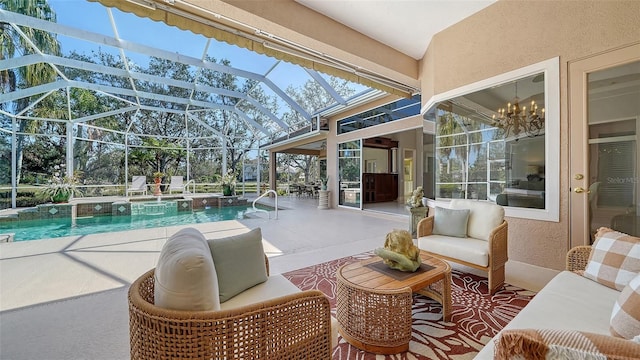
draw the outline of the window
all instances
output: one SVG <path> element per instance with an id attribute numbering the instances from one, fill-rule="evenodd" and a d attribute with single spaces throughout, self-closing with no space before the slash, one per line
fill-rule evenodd
<path id="1" fill-rule="evenodd" d="M 420 114 L 420 107 L 421 97 L 419 94 L 407 99 L 402 99 L 356 115 L 338 121 L 337 132 L 338 135 L 365 128 L 405 118 Z"/>
<path id="2" fill-rule="evenodd" d="M 504 206 L 508 216 L 531 218 L 543 220 L 558 221 L 559 195 L 559 105 L 559 74 L 558 59 L 552 59 L 528 67 L 439 95 L 430 100 L 424 113 L 424 119 L 435 122 L 434 159 L 434 197 L 436 201 L 446 201 L 457 198 L 474 199 L 494 202 Z"/>

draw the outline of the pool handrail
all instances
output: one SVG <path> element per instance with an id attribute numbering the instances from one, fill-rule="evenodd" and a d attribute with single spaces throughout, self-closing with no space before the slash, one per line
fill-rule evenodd
<path id="1" fill-rule="evenodd" d="M 194 179 L 189 179 L 184 186 L 184 190 L 185 192 L 195 194 L 196 192 L 196 184 Z M 192 190 L 193 191 L 189 192 L 188 187 L 189 189 L 189 185 L 192 185 Z"/>
<path id="2" fill-rule="evenodd" d="M 260 209 L 256 208 L 256 202 L 270 193 L 273 193 L 275 196 L 275 215 L 274 219 L 278 219 L 278 195 L 276 191 L 272 189 L 268 190 L 253 201 L 252 206 L 254 211 L 256 212 L 263 211 L 261 212 L 266 212 L 268 214 L 268 218 L 271 219 L 269 211 L 262 209 Z"/>

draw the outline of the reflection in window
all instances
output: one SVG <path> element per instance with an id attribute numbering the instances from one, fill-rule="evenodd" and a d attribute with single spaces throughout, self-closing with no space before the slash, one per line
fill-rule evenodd
<path id="1" fill-rule="evenodd" d="M 408 99 L 404 98 L 389 104 L 384 105 L 379 107 L 338 121 L 337 134 L 342 134 L 361 129 L 405 118 L 420 114 L 421 95 L 415 95 Z"/>
<path id="2" fill-rule="evenodd" d="M 338 162 L 339 184 L 340 193 L 339 200 L 339 205 L 360 208 L 361 200 L 361 141 L 358 140 L 349 142 L 338 144 Z"/>
<path id="3" fill-rule="evenodd" d="M 451 199 L 458 198 L 488 200 L 506 206 L 545 209 L 545 149 L 544 116 L 544 78 L 542 73 L 438 103 L 424 117 L 436 122 L 435 151 L 435 199 Z"/>

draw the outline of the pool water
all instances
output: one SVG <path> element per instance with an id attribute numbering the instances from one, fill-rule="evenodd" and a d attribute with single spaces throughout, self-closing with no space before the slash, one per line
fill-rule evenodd
<path id="1" fill-rule="evenodd" d="M 124 216 L 105 216 L 82 218 L 77 218 L 74 225 L 70 219 L 34 220 L 0 224 L 0 233 L 14 233 L 14 241 L 21 241 L 82 235 L 139 229 L 222 221 L 226 220 L 243 219 L 248 212 L 254 212 L 250 206 L 232 206 L 220 208 L 212 208 L 190 213 L 183 213 L 171 215 L 146 215 Z M 255 205 L 259 209 L 271 210 L 267 207 Z"/>

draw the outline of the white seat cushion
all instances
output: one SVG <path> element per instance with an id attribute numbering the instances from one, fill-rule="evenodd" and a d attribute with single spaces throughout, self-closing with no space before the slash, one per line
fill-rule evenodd
<path id="1" fill-rule="evenodd" d="M 300 292 L 301 290 L 288 280 L 281 275 L 273 275 L 268 277 L 267 281 L 254 286 L 242 292 L 230 299 L 220 304 L 221 310 L 227 310 L 264 301 L 274 299 L 283 296 Z"/>
<path id="2" fill-rule="evenodd" d="M 563 271 L 554 277 L 504 329 L 525 329 L 529 328 L 542 329 L 576 330 L 606 335 L 610 335 L 609 328 L 611 315 L 613 306 L 619 296 L 620 292 L 602 285 L 569 271 Z M 494 341 L 490 340 L 482 350 L 474 359 L 493 359 L 494 351 Z"/>
<path id="3" fill-rule="evenodd" d="M 452 199 L 450 205 L 450 209 L 469 209 L 470 211 L 468 223 L 467 235 L 472 238 L 486 240 L 488 240 L 490 233 L 504 221 L 504 208 L 499 205 L 484 201 L 460 199 Z"/>
<path id="4" fill-rule="evenodd" d="M 433 253 L 461 260 L 484 267 L 488 266 L 489 256 L 488 242 L 487 241 L 470 238 L 463 238 L 438 235 L 431 235 L 418 238 L 418 247 L 423 250 Z"/>

